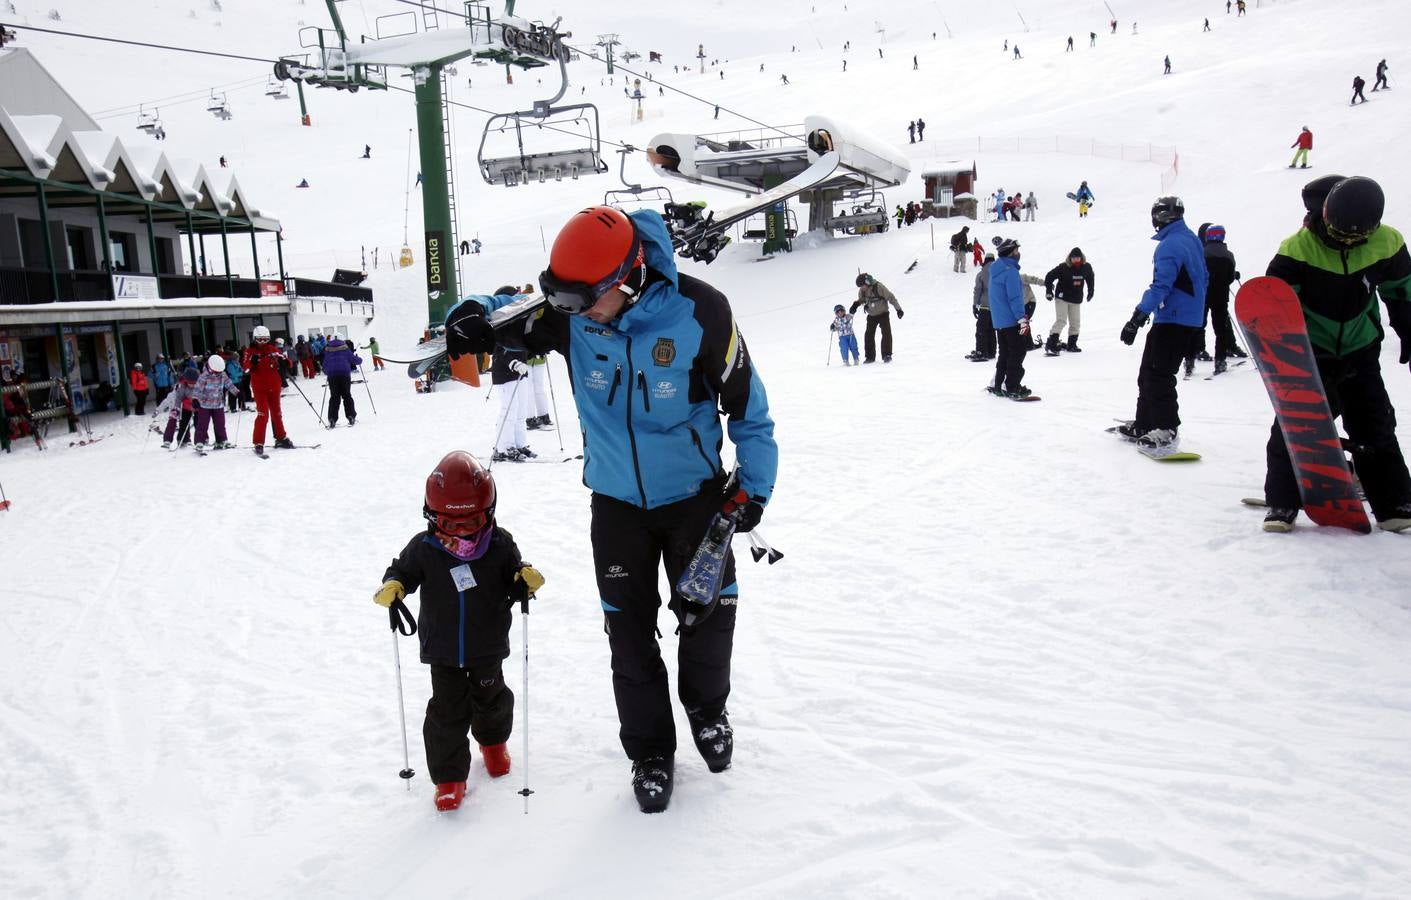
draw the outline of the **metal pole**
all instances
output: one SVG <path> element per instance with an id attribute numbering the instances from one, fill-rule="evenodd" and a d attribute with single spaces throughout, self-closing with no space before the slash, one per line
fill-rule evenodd
<path id="1" fill-rule="evenodd" d="M 199 259 L 196 248 L 196 241 L 192 216 L 188 211 L 185 215 L 188 232 L 188 246 L 191 259 L 191 269 L 194 288 L 194 297 L 201 298 L 200 272 L 198 266 Z M 202 241 L 202 253 L 204 253 L 204 247 Z"/>
<path id="2" fill-rule="evenodd" d="M 117 391 L 123 413 L 129 416 L 129 406 L 127 398 L 127 394 L 130 387 L 126 371 L 125 357 L 121 340 L 120 323 L 114 320 L 111 325 L 119 371 L 117 379 L 118 380 Z"/>
<path id="3" fill-rule="evenodd" d="M 446 257 L 447 243 L 454 231 L 450 220 L 447 151 L 444 132 L 444 114 L 442 84 L 443 71 L 441 65 L 433 64 L 426 68 L 424 79 L 415 87 L 420 169 L 422 179 L 427 309 L 429 325 L 439 325 L 457 299 L 455 268 Z"/>
<path id="4" fill-rule="evenodd" d="M 47 201 L 42 183 L 37 183 L 36 188 L 46 261 L 49 272 L 51 285 L 51 302 L 58 302 L 62 299 L 60 295 L 59 284 L 50 229 Z"/>
<path id="5" fill-rule="evenodd" d="M 110 237 L 107 225 L 104 197 L 100 194 L 96 197 L 103 265 L 107 283 L 106 288 L 108 299 L 116 299 L 116 292 L 112 274 L 111 248 Z"/>
<path id="6" fill-rule="evenodd" d="M 522 688 L 524 717 L 523 740 L 523 758 L 522 769 L 524 776 L 524 786 L 519 793 L 524 797 L 525 814 L 528 815 L 528 797 L 533 792 L 529 787 L 529 668 L 528 629 L 528 597 L 521 602 L 521 622 L 523 651 Z"/>
<path id="7" fill-rule="evenodd" d="M 260 273 L 258 259 L 258 251 L 256 239 L 256 231 L 252 223 L 250 229 L 250 233 L 252 252 L 252 261 L 254 276 L 257 282 L 260 278 Z"/>
<path id="8" fill-rule="evenodd" d="M 394 650 L 394 662 L 402 741 L 404 749 L 404 767 L 398 775 L 406 781 L 407 791 L 411 790 L 410 780 L 415 774 L 410 766 L 409 757 L 409 749 L 406 731 L 406 721 L 402 682 L 399 648 L 397 640 L 398 634 L 394 627 L 391 633 Z"/>
<path id="9" fill-rule="evenodd" d="M 224 268 L 224 272 L 227 285 L 227 295 L 230 299 L 234 297 L 233 281 L 230 272 L 230 262 L 226 223 L 224 216 L 219 217 L 221 228 L 221 238 L 223 254 Z"/>
<path id="10" fill-rule="evenodd" d="M 375 416 L 377 415 L 377 412 L 370 389 L 370 386 L 366 377 L 365 373 L 359 365 L 358 370 L 363 379 L 368 394 L 368 398 Z"/>
<path id="11" fill-rule="evenodd" d="M 555 430 L 559 440 L 560 452 L 564 451 L 558 412 L 556 405 L 556 398 L 553 387 L 552 375 L 547 355 L 546 353 L 544 364 L 546 377 L 548 381 L 549 385 Z"/>

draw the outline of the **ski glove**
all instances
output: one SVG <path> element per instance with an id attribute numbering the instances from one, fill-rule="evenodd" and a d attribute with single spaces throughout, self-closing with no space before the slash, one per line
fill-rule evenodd
<path id="1" fill-rule="evenodd" d="M 398 580 L 387 580 L 374 595 L 374 602 L 385 608 L 390 608 L 394 602 L 404 599 L 406 592 L 404 587 Z"/>
<path id="2" fill-rule="evenodd" d="M 1051 290 L 1047 290 L 1045 296 L 1045 300 L 1052 301 L 1054 298 L 1054 292 Z"/>
<path id="3" fill-rule="evenodd" d="M 904 318 L 904 310 L 898 307 L 897 311 L 898 319 Z"/>
<path id="4" fill-rule="evenodd" d="M 542 574 L 531 565 L 524 563 L 515 573 L 509 592 L 509 598 L 511 602 L 524 603 L 544 585 L 545 580 Z"/>
<path id="5" fill-rule="evenodd" d="M 972 306 L 972 311 L 975 319 L 979 320 L 981 311 L 980 307 L 976 306 Z"/>
<path id="6" fill-rule="evenodd" d="M 528 374 L 529 369 L 526 363 L 520 360 L 512 360 L 508 365 L 509 370 L 518 375 L 523 376 Z"/>
<path id="7" fill-rule="evenodd" d="M 736 533 L 747 533 L 757 526 L 764 512 L 764 503 L 757 498 L 750 498 L 743 489 L 738 489 L 734 494 L 726 497 L 722 509 L 722 513 L 728 516 L 734 514 L 737 520 Z"/>
<path id="8" fill-rule="evenodd" d="M 1137 308 L 1128 324 L 1123 326 L 1120 336 L 1121 341 L 1129 346 L 1134 344 L 1139 329 L 1145 325 L 1147 320 L 1147 315 Z"/>
<path id="9" fill-rule="evenodd" d="M 453 310 L 446 322 L 446 344 L 448 353 L 453 360 L 463 355 L 492 352 L 495 344 L 494 332 L 485 316 L 484 308 L 476 301 L 466 300 Z"/>
<path id="10" fill-rule="evenodd" d="M 1028 318 L 1022 318 L 1017 321 L 1017 325 L 1020 335 L 1028 335 L 1030 332 L 1030 326 Z"/>

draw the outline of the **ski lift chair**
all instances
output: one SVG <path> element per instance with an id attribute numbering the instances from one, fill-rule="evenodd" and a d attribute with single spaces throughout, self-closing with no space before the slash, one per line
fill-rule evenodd
<path id="1" fill-rule="evenodd" d="M 645 187 L 628 182 L 625 175 L 625 162 L 628 155 L 636 149 L 629 144 L 617 151 L 620 155 L 620 178 L 625 186 L 621 189 L 612 189 L 605 192 L 603 204 L 611 206 L 619 206 L 623 203 L 652 203 L 664 200 L 668 205 L 675 202 L 670 190 L 663 186 Z"/>
<path id="2" fill-rule="evenodd" d="M 213 91 L 209 100 L 208 99 L 207 111 L 212 113 L 215 117 L 224 121 L 227 121 L 232 118 L 225 93 L 218 96 Z"/>
<path id="3" fill-rule="evenodd" d="M 150 134 L 154 133 L 158 124 L 158 118 L 156 113 L 143 111 L 140 106 L 139 117 L 136 126 L 138 129 Z"/>
<path id="4" fill-rule="evenodd" d="M 559 56 L 561 83 L 558 92 L 548 100 L 535 100 L 532 110 L 493 115 L 487 120 L 476 156 L 482 176 L 488 184 L 500 184 L 510 187 L 533 180 L 543 183 L 549 179 L 560 180 L 566 174 L 576 181 L 580 174 L 602 174 L 609 170 L 601 155 L 601 132 L 597 107 L 590 103 L 553 106 L 565 94 L 568 84 L 565 61 Z M 524 133 L 528 125 L 541 129 L 556 120 L 586 125 L 587 147 L 532 153 L 525 152 Z M 484 149 L 492 133 L 502 134 L 512 125 L 518 153 L 511 156 L 487 157 Z"/>
<path id="5" fill-rule="evenodd" d="M 270 76 L 267 82 L 265 93 L 266 96 L 279 100 L 289 99 L 287 84 L 276 80 L 273 76 Z"/>

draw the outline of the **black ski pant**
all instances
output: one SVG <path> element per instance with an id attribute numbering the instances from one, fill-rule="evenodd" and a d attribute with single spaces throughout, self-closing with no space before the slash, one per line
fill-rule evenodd
<path id="1" fill-rule="evenodd" d="M 348 421 L 353 422 L 356 418 L 356 411 L 351 392 L 351 375 L 329 375 L 326 380 L 329 391 L 329 401 L 327 419 L 330 426 L 337 421 L 339 413 L 339 404 L 341 400 Z"/>
<path id="2" fill-rule="evenodd" d="M 879 315 L 867 315 L 864 342 L 864 362 L 874 362 L 876 358 L 875 339 L 875 334 L 879 327 L 881 331 L 881 350 L 883 358 L 888 360 L 892 355 L 892 339 L 889 313 L 885 312 Z"/>
<path id="3" fill-rule="evenodd" d="M 994 384 L 996 390 L 1016 391 L 1022 384 L 1022 379 L 1025 372 L 1023 364 L 1026 355 L 1032 344 L 1029 334 L 1021 334 L 1018 324 L 997 330 L 998 351 Z"/>
<path id="4" fill-rule="evenodd" d="M 1138 377 L 1138 396 L 1134 420 L 1137 428 L 1146 430 L 1157 429 L 1178 430 L 1180 423 L 1178 404 L 1176 374 L 1188 352 L 1200 335 L 1201 328 L 1171 323 L 1159 323 L 1152 326 L 1147 336 Z"/>
<path id="5" fill-rule="evenodd" d="M 648 510 L 596 493 L 591 498 L 591 535 L 595 570 L 610 648 L 614 693 L 620 724 L 620 739 L 626 755 L 633 760 L 675 753 L 676 739 L 667 672 L 658 642 L 659 572 L 663 562 L 668 583 L 674 585 L 700 542 L 713 515 L 720 510 L 723 475 L 708 481 L 697 496 Z M 730 670 L 738 595 L 732 551 L 726 558 L 719 606 L 701 623 L 678 629 L 678 696 L 690 719 L 700 721 L 715 719 L 724 711 L 730 690 Z M 671 608 L 684 601 L 674 597 Z"/>
<path id="6" fill-rule="evenodd" d="M 992 359 L 996 354 L 996 337 L 990 310 L 986 308 L 981 308 L 976 319 L 975 338 L 975 350 L 977 354 Z"/>
<path id="7" fill-rule="evenodd" d="M 1228 292 L 1224 298 L 1208 301 L 1209 318 L 1212 324 L 1215 337 L 1215 359 L 1220 360 L 1226 359 L 1234 349 L 1238 347 L 1229 309 L 1229 299 Z"/>
<path id="8" fill-rule="evenodd" d="M 133 392 L 135 399 L 135 407 L 134 414 L 139 416 L 144 415 L 145 409 L 145 404 L 148 392 L 145 388 L 142 390 L 134 390 Z"/>
<path id="9" fill-rule="evenodd" d="M 1205 328 L 1210 318 L 1210 308 L 1208 300 L 1203 308 L 1202 323 L 1199 329 L 1192 334 L 1192 339 L 1186 353 L 1185 359 L 1187 363 L 1192 363 L 1198 355 L 1206 350 Z"/>
<path id="10" fill-rule="evenodd" d="M 429 776 L 434 784 L 466 781 L 470 770 L 471 752 L 467 735 L 472 734 L 480 745 L 489 746 L 508 742 L 512 727 L 514 696 L 504 679 L 500 662 L 494 662 L 465 668 L 431 664 L 432 695 L 427 705 L 423 734 Z"/>
<path id="11" fill-rule="evenodd" d="M 1380 360 L 1381 341 L 1340 358 L 1316 354 L 1315 358 L 1333 418 L 1341 416 L 1343 427 L 1352 446 L 1352 463 L 1375 517 L 1380 520 L 1393 517 L 1393 510 L 1411 502 L 1411 477 L 1395 434 L 1396 416 L 1381 375 Z M 1265 499 L 1270 507 L 1296 509 L 1302 507 L 1298 483 L 1281 429 L 1276 418 L 1266 449 Z"/>

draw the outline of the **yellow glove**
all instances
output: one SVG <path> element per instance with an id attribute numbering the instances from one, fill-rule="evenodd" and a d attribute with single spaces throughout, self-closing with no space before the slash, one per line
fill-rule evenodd
<path id="1" fill-rule="evenodd" d="M 545 580 L 542 574 L 535 568 L 529 565 L 523 565 L 516 574 L 516 581 L 523 581 L 528 593 L 532 595 L 536 593 L 544 584 Z"/>
<path id="2" fill-rule="evenodd" d="M 374 595 L 374 602 L 385 608 L 390 608 L 395 601 L 402 600 L 407 595 L 404 587 L 398 580 L 387 580 Z"/>

